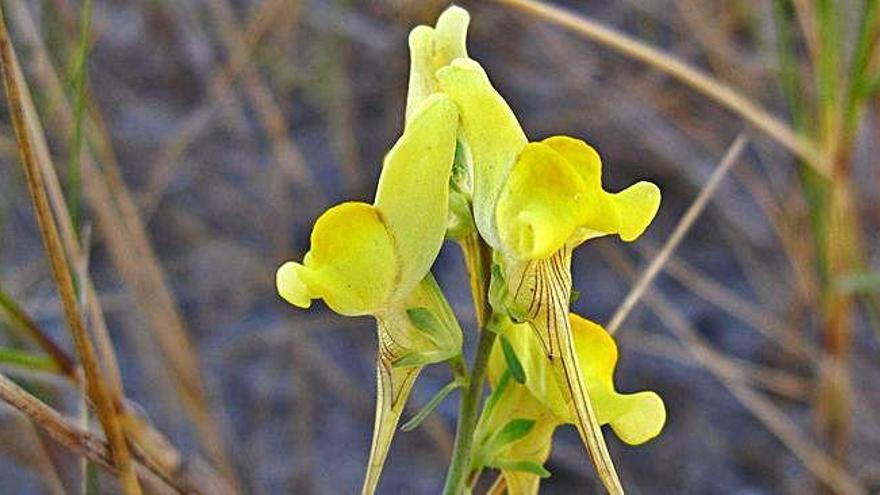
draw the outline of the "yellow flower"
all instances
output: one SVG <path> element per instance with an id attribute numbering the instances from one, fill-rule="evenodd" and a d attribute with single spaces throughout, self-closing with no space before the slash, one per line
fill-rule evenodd
<path id="1" fill-rule="evenodd" d="M 301 263 L 287 262 L 278 269 L 277 290 L 285 300 L 298 307 L 309 308 L 312 299 L 322 298 L 333 311 L 348 316 L 372 315 L 377 320 L 379 343 L 377 363 L 377 403 L 372 445 L 363 493 L 374 493 L 398 421 L 414 381 L 425 365 L 447 360 L 459 354 L 461 347 L 461 331 L 430 270 L 445 237 L 448 205 L 448 185 L 455 148 L 458 115 L 456 107 L 448 97 L 436 94 L 423 99 L 403 134 L 385 158 L 374 203 L 348 202 L 332 207 L 315 222 L 311 237 L 311 248 Z"/>
<path id="2" fill-rule="evenodd" d="M 601 179 L 601 161 L 597 152 L 583 141 L 565 136 L 557 136 L 538 142 L 529 143 L 514 114 L 501 96 L 492 86 L 483 68 L 473 60 L 462 58 L 439 70 L 437 75 L 441 89 L 457 103 L 473 166 L 473 206 L 475 223 L 480 234 L 493 249 L 507 289 L 502 306 L 494 309 L 507 313 L 516 320 L 529 322 L 536 333 L 557 380 L 565 386 L 576 410 L 578 429 L 600 475 L 611 493 L 622 492 L 600 431 L 576 357 L 568 315 L 571 290 L 570 258 L 572 250 L 588 239 L 616 233 L 625 241 L 632 241 L 642 233 L 654 217 L 659 206 L 661 192 L 653 183 L 640 182 L 618 193 L 605 192 Z"/>
<path id="3" fill-rule="evenodd" d="M 577 415 L 569 395 L 561 390 L 552 370 L 534 333 L 527 325 L 509 324 L 500 331 L 509 342 L 525 372 L 525 383 L 502 383 L 507 365 L 501 349 L 496 346 L 490 360 L 490 377 L 496 392 L 503 386 L 503 391 L 481 429 L 495 432 L 516 417 L 536 422 L 528 434 L 504 447 L 488 465 L 521 465 L 524 461 L 540 466 L 546 461 L 552 446 L 552 436 L 556 427 L 562 424 L 577 424 Z M 620 439 L 630 445 L 642 444 L 657 436 L 665 423 L 666 413 L 662 399 L 655 392 L 645 391 L 628 394 L 617 393 L 613 383 L 613 377 L 618 356 L 617 347 L 612 337 L 599 325 L 572 313 L 569 316 L 578 363 L 600 426 L 608 424 Z M 510 495 L 536 494 L 541 477 L 534 472 L 502 468 Z"/>
<path id="4" fill-rule="evenodd" d="M 467 57 L 466 44 L 466 36 L 470 17 L 465 9 L 455 6 L 448 8 L 439 16 L 435 27 L 421 25 L 411 30 L 408 41 L 411 57 L 410 71 L 407 96 L 406 122 L 410 123 L 413 112 L 424 99 L 439 91 L 439 87 L 436 75 L 437 71 L 449 64 L 455 59 Z"/>

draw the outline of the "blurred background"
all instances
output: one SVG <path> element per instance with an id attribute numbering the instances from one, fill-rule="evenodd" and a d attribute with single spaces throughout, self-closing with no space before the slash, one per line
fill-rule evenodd
<path id="1" fill-rule="evenodd" d="M 307 312 L 285 305 L 275 293 L 274 272 L 283 261 L 302 258 L 314 219 L 330 205 L 349 199 L 371 201 L 382 158 L 401 131 L 408 73 L 407 34 L 416 24 L 433 23 L 446 1 L 258 0 L 96 1 L 92 10 L 84 104 L 77 109 L 82 4 L 72 0 L 3 0 L 3 11 L 83 248 L 77 273 L 89 273 L 119 362 L 127 403 L 180 452 L 179 471 L 192 479 L 230 471 L 244 493 L 355 493 L 361 485 L 373 422 L 375 329 L 371 319 L 338 317 L 320 303 Z M 659 216 L 643 238 L 629 246 L 613 238 L 592 241 L 575 252 L 573 266 L 578 313 L 605 324 L 684 214 L 739 131 L 748 131 L 749 145 L 657 280 L 616 334 L 621 353 L 616 380 L 621 391 L 655 390 L 665 399 L 669 420 L 660 438 L 633 448 L 606 434 L 624 484 L 631 493 L 824 493 L 854 483 L 870 494 L 880 489 L 880 353 L 877 308 L 880 180 L 875 1 L 683 0 L 566 1 L 555 4 L 636 37 L 718 79 L 823 149 L 833 149 L 830 181 L 723 105 L 664 73 L 502 1 L 460 1 L 472 16 L 468 50 L 485 67 L 533 140 L 560 133 L 585 138 L 603 154 L 606 184 L 612 191 L 641 178 L 658 183 L 664 194 Z M 29 200 L 5 99 L 0 127 L 0 283 L 6 311 L 0 318 L 2 347 L 40 355 L 8 308 L 18 308 L 67 352 L 74 354 Z M 0 408 L 0 474 L 4 493 L 74 493 L 79 477 L 74 457 L 7 405 Z M 422 428 L 396 436 L 379 493 L 438 493 L 451 451 L 458 395 L 454 394 Z M 600 489 L 573 428 L 558 432 L 545 493 L 596 492 Z M 68 379 L 3 360 L 3 372 L 69 417 L 81 416 L 79 400 Z M 465 329 L 468 349 L 473 350 L 474 320 L 462 255 L 448 242 L 434 269 Z M 451 378 L 447 368 L 435 365 L 422 374 L 410 400 L 410 415 Z M 100 475 L 99 492 L 115 493 L 112 477 Z"/>

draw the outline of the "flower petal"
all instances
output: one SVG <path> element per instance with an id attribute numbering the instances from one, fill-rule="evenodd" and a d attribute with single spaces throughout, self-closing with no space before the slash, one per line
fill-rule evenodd
<path id="1" fill-rule="evenodd" d="M 323 298 L 329 307 L 338 313 L 349 316 L 370 314 L 388 302 L 397 274 L 397 259 L 392 241 L 376 209 L 368 204 L 356 202 L 346 202 L 329 209 L 316 221 L 311 236 L 311 250 L 305 257 L 303 264 L 288 262 L 279 269 L 276 277 L 279 292 L 286 300 L 299 307 L 308 307 L 312 298 Z"/>
<path id="2" fill-rule="evenodd" d="M 311 300 L 313 297 L 309 290 L 307 285 L 302 280 L 300 273 L 304 268 L 301 264 L 294 262 L 285 262 L 278 270 L 276 274 L 276 287 L 280 296 L 288 302 L 293 305 L 307 310 L 311 305 Z"/>
<path id="3" fill-rule="evenodd" d="M 434 29 L 428 26 L 420 25 L 411 31 L 408 40 L 410 55 L 410 69 L 407 96 L 406 111 L 406 123 L 409 124 L 419 106 L 428 96 L 437 91 L 437 85 L 435 73 L 437 69 L 434 65 Z"/>
<path id="4" fill-rule="evenodd" d="M 618 231 L 621 239 L 628 242 L 634 240 L 640 236 L 652 221 L 658 211 L 661 199 L 660 189 L 655 184 L 648 182 L 639 182 L 622 191 L 611 195 L 618 212 L 620 220 Z"/>
<path id="5" fill-rule="evenodd" d="M 377 398 L 373 437 L 367 471 L 362 493 L 367 494 L 374 493 L 398 423 L 416 378 L 425 365 L 447 360 L 461 352 L 462 332 L 446 300 L 432 275 L 428 274 L 409 296 L 397 306 L 386 309 L 376 314 L 379 346 L 377 360 Z M 423 308 L 436 316 L 440 328 L 430 335 L 414 327 L 407 310 L 414 308 Z M 419 364 L 412 366 L 396 364 L 403 358 L 417 354 L 425 359 Z"/>
<path id="6" fill-rule="evenodd" d="M 567 245 L 548 259 L 525 261 L 515 258 L 505 258 L 502 263 L 505 279 L 508 284 L 508 309 L 513 316 L 529 323 L 534 330 L 558 386 L 565 391 L 564 396 L 574 415 L 574 423 L 597 471 L 607 490 L 612 494 L 622 493 L 622 489 L 604 440 L 597 416 L 592 404 L 585 376 L 581 370 L 576 355 L 569 317 L 569 302 L 571 290 L 571 276 L 570 272 L 571 252 Z M 526 383 L 530 382 L 528 369 Z"/>
<path id="7" fill-rule="evenodd" d="M 399 277 L 395 293 L 399 297 L 406 296 L 428 272 L 438 253 L 445 236 L 448 210 L 448 185 L 454 155 L 458 115 L 457 108 L 448 97 L 437 93 L 425 100 L 416 116 L 386 157 L 376 193 L 375 205 L 393 240 L 399 263 Z"/>
<path id="8" fill-rule="evenodd" d="M 619 234 L 624 241 L 631 241 L 640 236 L 654 218 L 659 207 L 661 195 L 656 185 L 648 182 L 640 182 L 618 193 L 607 193 L 602 186 L 602 161 L 597 151 L 582 140 L 566 136 L 554 136 L 541 142 L 551 147 L 564 157 L 577 171 L 583 179 L 586 189 L 579 206 L 580 210 L 579 217 L 580 229 L 576 236 L 576 244 L 593 237 L 611 234 Z"/>
<path id="9" fill-rule="evenodd" d="M 625 442 L 632 445 L 641 444 L 657 436 L 665 423 L 666 413 L 663 401 L 656 393 L 648 391 L 631 394 L 620 394 L 614 389 L 613 376 L 618 357 L 617 347 L 612 337 L 599 325 L 572 313 L 570 319 L 580 368 L 585 375 L 591 399 L 596 409 L 600 424 L 610 424 L 618 436 Z"/>
<path id="10" fill-rule="evenodd" d="M 447 65 L 457 58 L 467 57 L 466 44 L 467 30 L 470 18 L 466 10 L 456 6 L 451 6 L 444 11 L 437 20 L 436 27 L 418 26 L 411 31 L 409 38 L 410 58 L 411 62 L 407 98 L 406 123 L 410 122 L 420 104 L 433 93 L 439 91 L 436 75 L 437 70 Z"/>
<path id="11" fill-rule="evenodd" d="M 491 84 L 483 68 L 475 61 L 462 58 L 439 70 L 437 75 L 441 89 L 455 101 L 461 113 L 461 121 L 473 160 L 474 191 L 473 198 L 475 222 L 481 235 L 492 247 L 497 248 L 500 243 L 496 228 L 495 205 L 502 188 L 517 157 L 527 143 L 527 139 L 510 107 Z"/>
<path id="12" fill-rule="evenodd" d="M 368 464 L 361 495 L 371 495 L 375 493 L 384 464 L 405 405 L 416 379 L 423 367 L 394 367 L 389 363 L 383 361 L 380 357 L 377 362 L 377 395 L 374 427 Z"/>
<path id="13" fill-rule="evenodd" d="M 563 247 L 579 224 L 579 212 L 587 189 L 582 178 L 567 160 L 550 146 L 542 143 L 530 143 L 525 146 L 508 178 L 497 202 L 496 218 L 502 250 L 512 251 L 515 256 L 527 260 L 546 259 Z"/>

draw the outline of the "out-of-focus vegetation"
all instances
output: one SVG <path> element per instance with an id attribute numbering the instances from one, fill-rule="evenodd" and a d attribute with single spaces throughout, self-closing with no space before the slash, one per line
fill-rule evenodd
<path id="1" fill-rule="evenodd" d="M 86 2 L 4 0 L 0 4 L 9 34 L 0 38 L 7 94 L 0 126 L 0 391 L 7 405 L 0 409 L 0 476 L 11 493 L 115 492 L 138 476 L 145 491 L 192 487 L 204 493 L 350 493 L 360 486 L 372 422 L 374 331 L 369 320 L 345 320 L 327 311 L 294 314 L 275 295 L 273 274 L 279 263 L 307 251 L 310 226 L 322 210 L 346 197 L 369 201 L 383 155 L 402 128 L 407 69 L 406 35 L 413 25 L 432 22 L 448 2 L 310 0 Z M 468 43 L 535 139 L 562 132 L 587 138 L 605 158 L 613 187 L 646 175 L 665 192 L 659 218 L 635 247 L 605 238 L 574 256 L 573 269 L 581 290 L 575 309 L 598 322 L 612 322 L 621 352 L 619 388 L 647 387 L 663 395 L 669 414 L 664 435 L 637 451 L 608 438 L 622 480 L 632 493 L 871 492 L 880 489 L 880 298 L 878 116 L 880 8 L 874 0 L 559 1 L 566 11 L 547 10 L 528 1 L 462 1 L 473 17 Z M 440 490 L 451 448 L 454 401 L 447 401 L 414 432 L 398 434 L 379 492 L 432 493 Z M 556 494 L 595 484 L 573 430 L 559 434 L 543 491 Z M 624 320 L 617 307 L 675 230 L 684 224 L 689 230 Z M 705 188 L 734 137 L 745 128 L 750 144 L 713 190 Z M 444 249 L 438 272 L 443 287 L 468 287 L 458 252 Z M 412 394 L 414 407 L 424 403 L 449 380 L 447 371 L 429 369 Z M 466 291 L 448 293 L 465 330 L 475 325 Z M 700 191 L 713 192 L 702 215 L 680 223 Z"/>

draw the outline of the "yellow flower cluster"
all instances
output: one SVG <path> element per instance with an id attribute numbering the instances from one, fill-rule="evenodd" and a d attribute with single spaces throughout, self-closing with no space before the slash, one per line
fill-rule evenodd
<path id="1" fill-rule="evenodd" d="M 494 467 L 503 471 L 510 494 L 536 493 L 556 426 L 574 423 L 610 492 L 621 492 L 599 425 L 607 424 L 626 443 L 639 444 L 658 435 L 666 418 L 662 400 L 653 392 L 618 394 L 612 382 L 618 351 L 612 338 L 599 326 L 569 312 L 572 285 L 570 270 L 571 251 L 590 238 L 613 234 L 628 242 L 637 238 L 652 221 L 660 204 L 660 191 L 654 184 L 642 181 L 614 194 L 602 187 L 602 163 L 598 152 L 582 140 L 561 135 L 530 143 L 509 106 L 493 86 L 481 65 L 468 57 L 465 44 L 469 16 L 462 8 L 452 7 L 442 14 L 435 27 L 419 26 L 410 33 L 411 66 L 404 132 L 385 158 L 374 203 L 346 202 L 331 208 L 314 223 L 310 250 L 301 263 L 287 262 L 277 272 L 278 293 L 291 304 L 305 309 L 319 297 L 335 312 L 346 316 L 371 315 L 377 320 L 379 345 L 376 423 L 363 493 L 373 493 L 404 405 L 421 368 L 461 356 L 462 333 L 430 270 L 450 226 L 450 208 L 460 216 L 463 201 L 477 231 L 493 252 L 494 269 L 492 330 L 503 336 L 491 355 L 490 374 L 493 390 L 479 423 L 473 468 Z M 511 382 L 512 363 L 518 368 Z"/>

